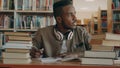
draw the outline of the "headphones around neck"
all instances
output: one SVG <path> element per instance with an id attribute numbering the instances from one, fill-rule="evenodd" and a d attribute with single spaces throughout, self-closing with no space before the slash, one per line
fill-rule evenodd
<path id="1" fill-rule="evenodd" d="M 54 28 L 54 32 L 57 39 L 60 40 L 64 40 L 64 35 L 59 31 Z M 73 36 L 73 31 L 70 31 L 67 36 L 66 39 L 67 40 L 71 40 Z"/>

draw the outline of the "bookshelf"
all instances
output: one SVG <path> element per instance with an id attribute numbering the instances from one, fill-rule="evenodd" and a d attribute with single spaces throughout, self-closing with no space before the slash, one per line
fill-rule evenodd
<path id="1" fill-rule="evenodd" d="M 108 32 L 110 32 L 120 34 L 120 1 L 118 0 L 108 0 L 108 29 L 109 27 Z M 112 28 L 111 29 L 111 27 L 112 27 Z"/>
<path id="2" fill-rule="evenodd" d="M 1 20 L 0 25 L 0 31 L 11 31 L 15 32 L 20 31 L 27 31 L 31 32 L 30 31 L 34 32 L 37 31 L 38 28 L 42 28 L 50 25 L 54 25 L 55 23 L 55 19 L 54 21 L 52 6 L 54 2 L 59 1 L 57 0 L 0 0 L 0 22 Z"/>
<path id="3" fill-rule="evenodd" d="M 90 30 L 90 33 L 93 34 L 98 34 L 98 24 L 99 26 L 98 21 L 98 12 L 96 15 L 92 15 L 91 18 L 90 28 L 91 26 Z"/>
<path id="4" fill-rule="evenodd" d="M 107 10 L 101 10 L 99 7 L 98 12 L 98 32 L 99 34 L 103 34 L 107 32 Z"/>
<path id="5" fill-rule="evenodd" d="M 91 33 L 94 34 L 103 34 L 107 32 L 108 32 L 108 27 L 107 29 L 108 25 L 108 20 L 107 15 L 108 17 L 107 12 L 107 10 L 101 10 L 99 7 L 98 10 L 96 13 L 96 15 L 92 15 L 91 18 Z"/>
<path id="6" fill-rule="evenodd" d="M 107 32 L 107 10 L 101 10 L 101 32 L 103 33 Z"/>

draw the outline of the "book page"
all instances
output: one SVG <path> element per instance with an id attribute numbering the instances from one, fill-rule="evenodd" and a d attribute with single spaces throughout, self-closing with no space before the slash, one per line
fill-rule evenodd
<path id="1" fill-rule="evenodd" d="M 71 55 L 73 56 L 69 55 L 63 58 L 59 57 L 55 58 L 51 57 L 43 58 L 39 58 L 39 60 L 43 63 L 52 63 L 61 62 L 70 61 L 76 59 L 80 60 L 78 56 L 76 55 Z"/>

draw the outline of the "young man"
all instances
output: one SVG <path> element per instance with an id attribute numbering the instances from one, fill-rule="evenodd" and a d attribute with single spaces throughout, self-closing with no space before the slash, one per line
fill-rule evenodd
<path id="1" fill-rule="evenodd" d="M 50 26 L 43 28 L 38 29 L 38 31 L 36 33 L 35 37 L 33 39 L 33 43 L 34 47 L 31 50 L 31 51 L 30 55 L 35 58 L 36 57 L 41 57 L 39 56 L 46 57 L 61 57 L 66 56 L 72 54 L 76 54 L 80 56 L 83 56 L 83 52 L 90 49 L 89 43 L 90 39 L 90 36 L 85 29 L 86 28 L 84 28 L 80 26 L 76 26 L 76 20 L 77 20 L 75 15 L 76 13 L 75 9 L 71 2 L 72 1 L 66 0 L 61 0 L 61 1 L 54 3 L 53 7 L 53 11 L 56 22 L 56 25 Z"/>

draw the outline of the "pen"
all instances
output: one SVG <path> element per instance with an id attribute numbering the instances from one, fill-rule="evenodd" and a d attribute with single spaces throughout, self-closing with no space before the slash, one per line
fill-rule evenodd
<path id="1" fill-rule="evenodd" d="M 43 54 L 44 48 L 41 48 L 40 51 L 40 55 L 41 53 L 40 58 L 44 57 L 43 56 Z"/>
<path id="2" fill-rule="evenodd" d="M 44 49 L 45 48 L 41 48 L 40 51 L 41 55 L 43 53 Z"/>

